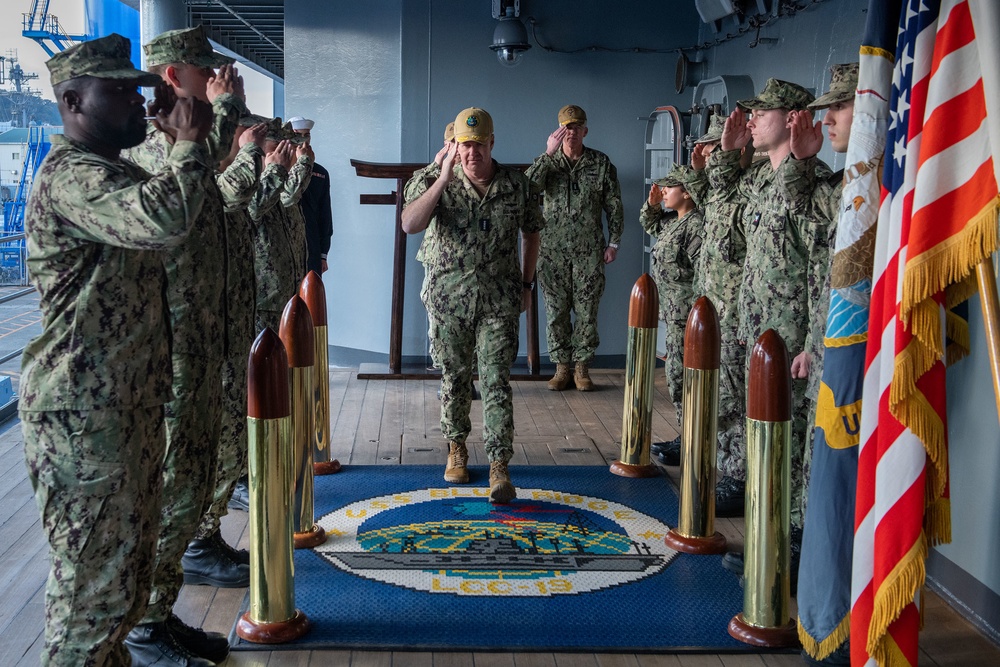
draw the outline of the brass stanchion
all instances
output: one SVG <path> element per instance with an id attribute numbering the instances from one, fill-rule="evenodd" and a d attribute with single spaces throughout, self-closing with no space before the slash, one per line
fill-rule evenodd
<path id="1" fill-rule="evenodd" d="M 650 446 L 652 423 L 656 339 L 658 328 L 658 293 L 654 282 L 648 274 L 643 274 L 636 282 L 631 293 L 629 309 L 627 351 L 621 449 L 620 459 L 611 464 L 610 469 L 612 473 L 627 477 L 652 477 L 660 474 L 659 469 L 650 460 Z"/>
<path id="2" fill-rule="evenodd" d="M 747 426 L 746 539 L 744 557 L 744 608 L 730 622 L 728 629 L 731 636 L 748 644 L 765 647 L 799 646 L 795 620 L 790 617 L 790 510 L 791 380 L 789 355 L 784 342 L 774 330 L 769 329 L 759 337 L 751 353 L 747 393 Z"/>
<path id="3" fill-rule="evenodd" d="M 314 356 L 313 323 L 305 302 L 295 294 L 287 303 L 281 319 L 280 335 L 287 351 L 290 374 L 290 384 L 294 488 L 292 512 L 295 548 L 312 548 L 326 541 L 325 531 L 314 523 L 313 420 L 314 403 L 313 396 L 313 377 Z"/>
<path id="4" fill-rule="evenodd" d="M 684 342 L 684 358 L 682 428 L 680 472 L 681 479 L 678 524 L 665 537 L 665 544 L 674 550 L 695 554 L 718 554 L 726 551 L 726 539 L 714 530 L 719 370 L 721 353 L 721 335 L 716 308 L 706 296 L 697 299 L 689 314 L 686 326 Z"/>
<path id="5" fill-rule="evenodd" d="M 314 367 L 313 376 L 314 390 L 313 394 L 314 410 L 313 466 L 315 475 L 324 475 L 336 473 L 342 468 L 338 459 L 331 459 L 330 444 L 330 405 L 329 390 L 328 329 L 325 290 L 321 277 L 314 271 L 310 271 L 300 284 L 299 295 L 305 302 L 311 316 L 314 328 Z"/>
<path id="6" fill-rule="evenodd" d="M 287 356 L 279 337 L 268 327 L 258 336 L 251 349 L 248 365 L 248 408 L 250 563 L 250 606 L 237 623 L 237 635 L 248 641 L 267 644 L 288 642 L 304 635 L 311 627 L 308 618 L 295 607 L 293 573 L 292 518 L 289 510 L 292 499 L 291 428 Z"/>

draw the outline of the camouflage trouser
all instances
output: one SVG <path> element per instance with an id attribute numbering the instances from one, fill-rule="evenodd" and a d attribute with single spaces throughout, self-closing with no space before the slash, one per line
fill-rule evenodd
<path id="1" fill-rule="evenodd" d="M 665 360 L 666 387 L 671 401 L 675 407 L 678 424 L 682 424 L 683 370 L 683 359 L 684 337 L 686 322 L 667 319 L 665 323 Z"/>
<path id="2" fill-rule="evenodd" d="M 441 366 L 436 357 L 435 347 L 436 329 L 432 313 L 432 310 L 427 301 L 428 275 L 426 271 L 420 292 L 420 298 L 425 307 L 428 319 L 428 329 L 429 353 L 433 366 L 437 368 Z"/>
<path id="3" fill-rule="evenodd" d="M 744 346 L 732 342 L 721 347 L 718 408 L 717 467 L 722 474 L 742 481 L 746 480 L 746 447 L 745 443 L 746 411 L 746 379 L 745 372 L 746 354 Z"/>
<path id="4" fill-rule="evenodd" d="M 546 334 L 549 355 L 552 362 L 567 364 L 575 361 L 590 362 L 594 357 L 599 344 L 598 325 L 598 309 L 605 285 L 603 254 L 592 256 L 578 255 L 552 260 L 543 254 L 539 259 L 537 268 L 539 282 L 545 301 L 547 325 Z M 575 316 L 575 322 L 571 322 L 571 311 Z"/>
<path id="5" fill-rule="evenodd" d="M 229 502 L 238 478 L 246 474 L 248 451 L 247 428 L 247 363 L 252 340 L 235 341 L 227 359 L 223 361 L 221 369 L 222 391 L 222 412 L 220 428 L 218 454 L 215 472 L 215 486 L 211 504 L 202 519 L 195 537 L 202 539 L 210 536 L 219 530 L 221 518 L 227 514 Z M 234 339 L 241 337 L 237 334 Z"/>
<path id="6" fill-rule="evenodd" d="M 50 566 L 45 595 L 45 645 L 41 653 L 41 664 L 72 667 L 129 665 L 131 660 L 122 642 L 146 610 L 159 524 L 161 465 L 165 447 L 162 406 L 124 410 L 21 412 L 26 463 L 50 549 Z"/>
<path id="7" fill-rule="evenodd" d="M 807 440 L 811 434 L 810 411 L 810 404 L 807 392 L 807 379 L 793 379 L 791 385 L 792 396 L 790 466 L 791 487 L 790 491 L 791 519 L 791 526 L 801 528 L 808 489 L 805 474 L 805 460 L 807 448 Z M 749 384 L 749 366 L 752 347 L 748 346 L 746 357 L 747 380 Z"/>
<path id="8" fill-rule="evenodd" d="M 483 407 L 485 452 L 490 461 L 508 461 L 513 453 L 513 420 L 510 369 L 517 354 L 519 318 L 515 317 L 500 317 L 469 319 L 458 316 L 435 313 L 434 317 L 437 327 L 438 337 L 435 341 L 436 354 L 442 367 L 441 407 L 441 431 L 446 439 L 464 443 L 471 430 L 472 379 L 474 360 L 477 355 Z"/>
<path id="9" fill-rule="evenodd" d="M 163 464 L 163 480 L 160 533 L 157 546 L 156 563 L 148 607 L 143 623 L 163 622 L 170 614 L 183 581 L 181 558 L 188 544 L 195 536 L 201 520 L 212 501 L 218 452 L 222 389 L 219 361 L 199 356 L 176 354 L 172 356 L 174 400 L 167 404 L 165 414 L 167 449 Z"/>
<path id="10" fill-rule="evenodd" d="M 275 334 L 279 333 L 282 311 L 277 311 L 256 309 L 256 332 L 254 338 L 261 333 L 264 329 L 269 327 L 273 330 Z"/>

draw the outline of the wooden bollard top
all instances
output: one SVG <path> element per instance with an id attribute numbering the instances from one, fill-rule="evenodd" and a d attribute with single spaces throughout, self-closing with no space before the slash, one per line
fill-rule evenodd
<path id="1" fill-rule="evenodd" d="M 685 368 L 700 370 L 715 370 L 720 368 L 721 342 L 721 332 L 717 312 L 711 300 L 705 296 L 701 296 L 695 302 L 689 314 L 686 325 L 684 340 L 684 351 L 683 364 Z"/>
<path id="2" fill-rule="evenodd" d="M 290 407 L 288 359 L 283 345 L 278 335 L 269 326 L 261 332 L 253 343 L 248 360 L 248 398 L 247 413 L 248 417 L 259 419 L 275 419 L 290 416 Z"/>
<path id="3" fill-rule="evenodd" d="M 643 274 L 633 286 L 630 298 L 629 309 L 628 326 L 638 328 L 658 328 L 659 307 L 658 298 L 658 293 L 655 283 L 649 274 Z"/>
<path id="4" fill-rule="evenodd" d="M 325 289 L 322 279 L 315 271 L 310 270 L 299 286 L 299 297 L 305 301 L 315 327 L 327 326 L 327 315 Z"/>
<path id="5" fill-rule="evenodd" d="M 791 376 L 789 355 L 784 342 L 774 329 L 769 329 L 758 338 L 751 352 L 747 393 L 747 417 L 760 421 L 779 422 L 790 421 L 792 412 L 791 401 Z"/>
<path id="6" fill-rule="evenodd" d="M 279 335 L 288 355 L 288 367 L 292 368 L 313 367 L 315 358 L 313 321 L 305 301 L 296 294 L 287 302 L 282 315 Z"/>

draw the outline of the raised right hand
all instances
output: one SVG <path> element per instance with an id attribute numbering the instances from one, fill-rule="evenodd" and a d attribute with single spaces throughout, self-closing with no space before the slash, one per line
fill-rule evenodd
<path id="1" fill-rule="evenodd" d="M 655 183 L 651 186 L 647 201 L 652 207 L 661 203 L 663 199 L 662 189 Z"/>
<path id="2" fill-rule="evenodd" d="M 434 161 L 439 167 L 443 164 L 443 161 L 449 149 L 449 146 L 455 142 L 451 142 L 446 142 L 441 149 L 440 148 L 435 156 Z"/>
<path id="3" fill-rule="evenodd" d="M 210 78 L 207 83 L 206 93 L 209 101 L 212 102 L 220 95 L 227 93 L 233 94 L 242 93 L 242 81 L 239 77 L 236 68 L 232 65 L 222 65 L 217 71 L 216 75 Z"/>
<path id="4" fill-rule="evenodd" d="M 750 130 L 747 126 L 747 118 L 742 108 L 738 107 L 729 115 L 725 122 L 721 141 L 722 149 L 726 151 L 741 149 L 751 142 L 752 136 Z"/>
<path id="5" fill-rule="evenodd" d="M 707 165 L 708 158 L 710 153 L 710 144 L 696 144 L 691 155 L 691 167 L 695 170 L 703 170 Z"/>
<path id="6" fill-rule="evenodd" d="M 567 131 L 566 126 L 561 126 L 549 135 L 546 144 L 546 154 L 550 156 L 554 155 L 561 145 Z"/>
<path id="7" fill-rule="evenodd" d="M 200 143 L 206 139 L 211 131 L 213 120 L 213 110 L 211 105 L 193 98 L 177 98 L 168 116 L 162 109 L 157 115 L 157 122 L 164 131 L 173 136 L 179 141 L 183 140 L 196 142 Z"/>
<path id="8" fill-rule="evenodd" d="M 453 141 L 449 143 L 441 165 L 441 174 L 438 180 L 443 180 L 443 183 L 449 183 L 454 177 L 453 169 L 455 164 L 458 159 L 458 150 L 457 143 Z"/>

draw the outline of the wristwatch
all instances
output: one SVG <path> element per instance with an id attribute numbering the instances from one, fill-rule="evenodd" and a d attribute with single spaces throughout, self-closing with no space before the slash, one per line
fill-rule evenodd
<path id="1" fill-rule="evenodd" d="M 534 290 L 535 286 L 535 280 L 531 280 L 533 281 L 522 281 L 523 289 L 528 290 Z"/>
<path id="2" fill-rule="evenodd" d="M 609 242 L 608 247 L 616 250 L 619 248 L 619 244 L 617 243 L 610 243 Z"/>

